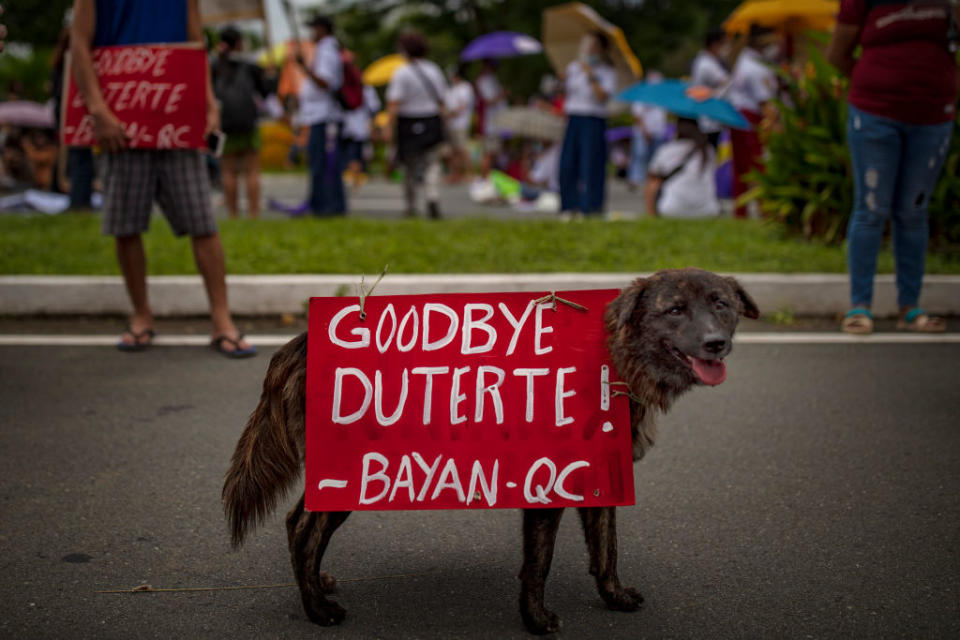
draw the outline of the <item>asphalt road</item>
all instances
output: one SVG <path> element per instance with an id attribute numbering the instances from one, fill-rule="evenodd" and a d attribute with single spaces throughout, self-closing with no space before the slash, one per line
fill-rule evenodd
<path id="1" fill-rule="evenodd" d="M 516 511 L 355 513 L 333 540 L 325 567 L 340 579 L 338 599 L 349 611 L 342 627 L 324 630 L 305 620 L 296 588 L 142 594 L 99 594 L 97 590 L 150 584 L 155 588 L 284 584 L 292 581 L 281 510 L 238 552 L 230 551 L 220 505 L 221 479 L 242 425 L 255 403 L 268 357 L 233 363 L 201 348 L 160 348 L 133 356 L 102 347 L 3 347 L 0 358 L 0 638 L 525 638 L 517 609 L 521 519 Z M 548 605 L 564 618 L 563 638 L 960 638 L 960 345 L 918 345 L 739 345 L 730 360 L 730 379 L 718 389 L 693 391 L 664 419 L 656 448 L 635 468 L 638 504 L 619 511 L 621 577 L 646 595 L 645 609 L 631 615 L 606 611 L 594 589 L 576 516 L 566 515 L 547 592 Z"/>

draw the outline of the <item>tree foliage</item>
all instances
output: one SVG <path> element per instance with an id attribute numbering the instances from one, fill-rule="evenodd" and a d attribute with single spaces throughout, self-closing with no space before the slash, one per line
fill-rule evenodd
<path id="1" fill-rule="evenodd" d="M 3 3 L 4 12 L 0 20 L 7 26 L 8 32 L 7 39 L 12 42 L 23 42 L 39 47 L 52 47 L 56 45 L 60 33 L 64 25 L 64 19 L 67 9 L 72 6 L 72 0 L 18 0 Z"/>

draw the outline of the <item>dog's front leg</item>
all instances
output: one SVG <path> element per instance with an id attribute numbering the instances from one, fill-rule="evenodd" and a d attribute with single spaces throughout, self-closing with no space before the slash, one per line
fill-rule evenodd
<path id="1" fill-rule="evenodd" d="M 327 599 L 325 594 L 333 590 L 336 582 L 332 576 L 320 571 L 321 562 L 327 546 L 335 530 L 344 522 L 351 512 L 312 512 L 305 510 L 303 495 L 297 504 L 287 515 L 288 542 L 293 568 L 301 594 L 302 604 L 309 619 L 315 623 L 324 626 L 339 624 L 344 618 L 347 612 L 340 605 Z"/>
<path id="2" fill-rule="evenodd" d="M 552 560 L 557 533 L 563 510 L 564 509 L 527 509 L 523 511 L 523 565 L 519 577 L 522 582 L 520 600 L 520 611 L 525 625 L 531 633 L 542 634 L 558 631 L 560 627 L 560 620 L 558 616 L 544 607 L 544 592 L 545 584 Z"/>
<path id="3" fill-rule="evenodd" d="M 594 575 L 599 593 L 610 609 L 622 611 L 636 611 L 643 602 L 643 597 L 636 589 L 621 587 L 617 570 L 617 541 L 615 507 L 592 507 L 579 509 L 590 557 L 590 573 Z"/>

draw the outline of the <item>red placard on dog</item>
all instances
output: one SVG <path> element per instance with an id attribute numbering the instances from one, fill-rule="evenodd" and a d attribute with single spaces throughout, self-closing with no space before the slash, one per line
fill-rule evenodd
<path id="1" fill-rule="evenodd" d="M 93 64 L 104 98 L 112 112 L 124 123 L 131 148 L 175 149 L 205 147 L 207 62 L 205 50 L 197 46 L 183 45 L 137 45 L 100 47 L 92 50 Z M 64 144 L 72 146 L 93 146 L 97 144 L 92 117 L 68 70 L 61 130 Z"/>
<path id="2" fill-rule="evenodd" d="M 556 296 L 586 308 L 581 310 L 560 302 L 536 302 L 537 294 L 515 293 L 392 296 L 366 298 L 364 319 L 357 298 L 314 298 L 310 300 L 306 392 L 306 508 L 313 511 L 614 506 L 634 504 L 629 402 L 621 393 L 607 350 L 603 316 L 606 305 L 619 294 L 617 290 L 560 292 Z"/>

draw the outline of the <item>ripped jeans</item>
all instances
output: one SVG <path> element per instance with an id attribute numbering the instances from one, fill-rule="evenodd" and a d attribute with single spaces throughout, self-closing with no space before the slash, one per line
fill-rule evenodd
<path id="1" fill-rule="evenodd" d="M 892 217 L 898 303 L 901 308 L 917 306 L 925 268 L 928 237 L 928 204 L 948 151 L 953 124 L 915 125 L 867 113 L 850 105 L 847 126 L 847 137 L 851 155 L 855 187 L 853 211 L 848 228 L 848 265 L 850 274 L 852 306 L 871 307 L 878 255 L 887 219 Z"/>

